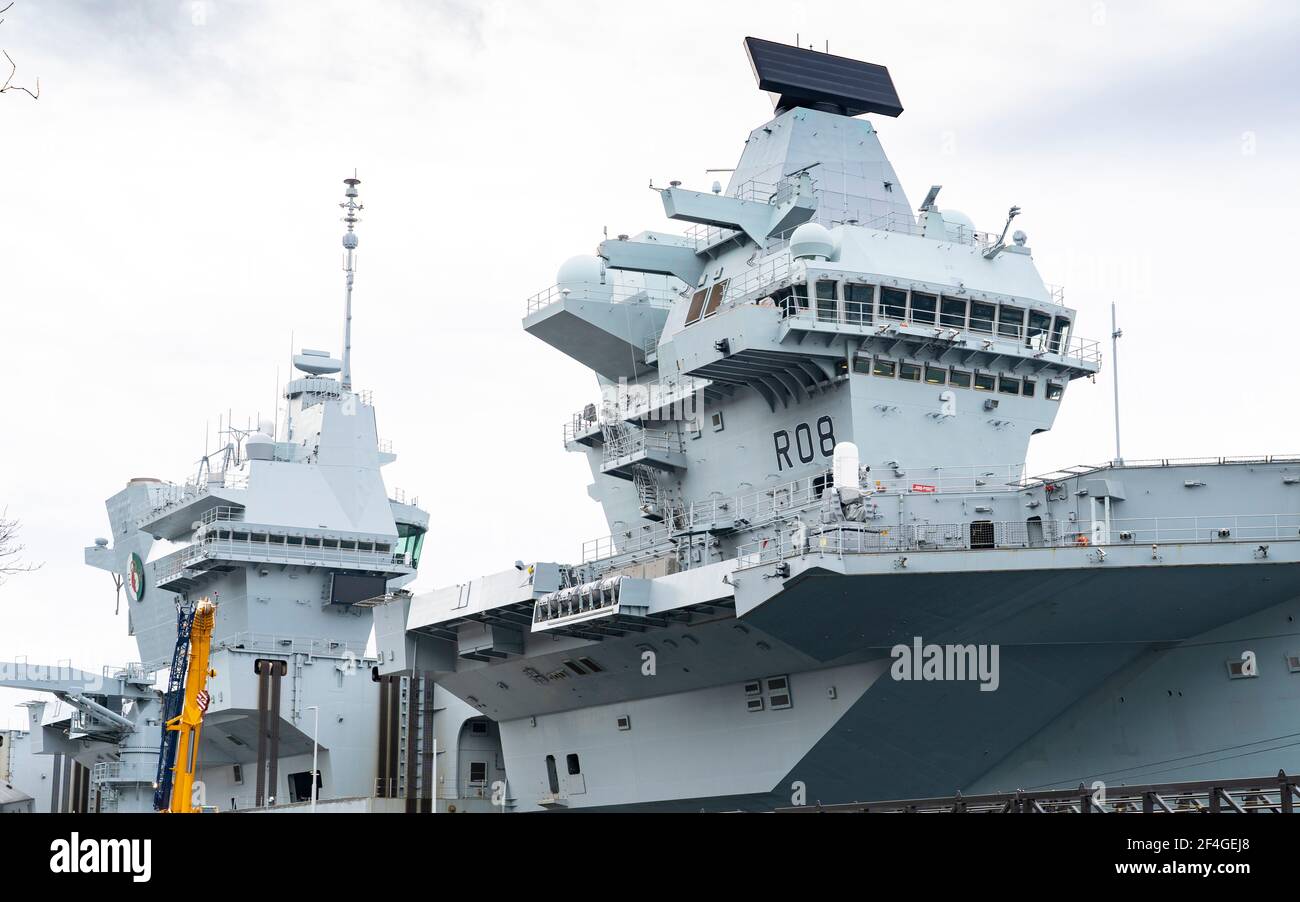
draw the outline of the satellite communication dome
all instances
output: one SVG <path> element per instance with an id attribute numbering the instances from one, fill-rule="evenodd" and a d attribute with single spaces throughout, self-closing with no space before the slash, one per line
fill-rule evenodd
<path id="1" fill-rule="evenodd" d="M 795 229 L 790 239 L 790 251 L 793 258 L 831 259 L 835 251 L 835 243 L 830 231 L 819 223 L 807 222 Z"/>
<path id="2" fill-rule="evenodd" d="M 249 460 L 272 460 L 274 456 L 275 442 L 271 436 L 263 432 L 257 432 L 249 436 L 244 443 L 244 451 Z"/>
<path id="3" fill-rule="evenodd" d="M 608 282 L 603 260 L 599 256 L 589 255 L 580 255 L 571 258 L 561 265 L 556 278 L 558 289 L 581 298 L 608 300 L 612 294 L 612 287 Z"/>
<path id="4" fill-rule="evenodd" d="M 963 237 L 969 238 L 975 230 L 974 224 L 970 217 L 961 211 L 948 209 L 940 211 L 945 223 L 947 237 L 951 240 L 956 240 Z"/>

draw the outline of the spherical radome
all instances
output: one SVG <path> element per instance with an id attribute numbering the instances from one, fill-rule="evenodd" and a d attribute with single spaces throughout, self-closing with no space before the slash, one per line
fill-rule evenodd
<path id="1" fill-rule="evenodd" d="M 797 227 L 790 238 L 790 251 L 793 258 L 822 258 L 829 259 L 834 255 L 835 243 L 830 231 L 819 223 L 809 222 Z"/>
<path id="2" fill-rule="evenodd" d="M 964 237 L 968 240 L 975 229 L 974 224 L 970 217 L 958 210 L 947 209 L 941 211 L 945 224 L 945 230 L 950 240 L 957 240 Z"/>
<path id="3" fill-rule="evenodd" d="M 557 274 L 556 281 L 561 288 L 593 283 L 598 284 L 602 282 L 603 263 L 599 257 L 592 255 L 580 255 L 570 258 L 561 265 Z"/>

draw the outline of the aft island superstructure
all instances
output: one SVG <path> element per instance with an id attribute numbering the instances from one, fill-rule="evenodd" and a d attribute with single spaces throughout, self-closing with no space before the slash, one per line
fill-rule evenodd
<path id="1" fill-rule="evenodd" d="M 594 372 L 602 394 L 563 423 L 564 447 L 585 456 L 611 533 L 570 561 L 536 563 L 376 608 L 382 672 L 420 671 L 498 724 L 509 808 L 737 809 L 1033 787 L 1266 773 L 1296 764 L 1282 721 L 1300 712 L 1300 648 L 1291 625 L 1300 605 L 1300 459 L 1291 457 L 1107 463 L 1031 478 L 1022 465 L 1032 436 L 1050 430 L 1066 398 L 1101 369 L 1100 344 L 1077 335 L 1078 312 L 1040 276 L 1014 206 L 996 230 L 979 231 L 963 213 L 939 207 L 939 185 L 914 209 L 867 116 L 903 112 L 885 67 L 750 38 L 745 41 L 760 87 L 775 96 L 775 116 L 749 134 L 728 185 L 696 190 L 675 181 L 659 189 L 666 216 L 690 229 L 622 235 L 561 266 L 556 285 L 529 300 L 523 328 Z M 896 647 L 996 653 L 998 679 L 899 678 Z"/>

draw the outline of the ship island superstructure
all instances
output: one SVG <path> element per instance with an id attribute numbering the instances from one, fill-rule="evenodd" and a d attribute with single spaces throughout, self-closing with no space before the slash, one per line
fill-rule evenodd
<path id="1" fill-rule="evenodd" d="M 761 88 L 775 97 L 775 117 L 750 133 L 726 188 L 659 187 L 666 216 L 690 230 L 621 235 L 562 265 L 555 286 L 529 299 L 523 328 L 594 372 L 602 394 L 563 423 L 564 447 L 586 457 L 611 536 L 590 542 L 572 562 L 541 562 L 376 607 L 382 673 L 422 672 L 498 725 L 510 809 L 728 809 L 943 795 L 964 791 L 1222 775 L 1224 766 L 1265 774 L 1296 763 L 1277 716 L 1300 706 L 1300 645 L 1289 627 L 1300 605 L 1300 456 L 1113 462 L 1032 478 L 1023 467 L 1031 437 L 1050 429 L 1067 395 L 1101 369 L 1100 343 L 1076 335 L 1077 312 L 1040 276 L 1014 206 L 999 230 L 978 231 L 966 215 L 939 207 L 937 185 L 914 210 L 866 114 L 896 116 L 903 110 L 885 67 L 748 38 L 745 43 Z M 969 682 L 893 680 L 891 648 L 919 641 L 1001 650 L 997 691 Z"/>
<path id="2" fill-rule="evenodd" d="M 85 563 L 111 573 L 125 595 L 127 625 L 139 648 L 139 662 L 94 673 L 18 662 L 3 668 L 2 685 L 53 694 L 58 704 L 29 704 L 29 729 L 11 737 L 23 743 L 28 805 L 32 810 L 122 812 L 153 810 L 160 785 L 168 785 L 167 767 L 160 764 L 161 726 L 180 687 L 187 634 L 177 632 L 203 598 L 216 604 L 193 808 L 218 811 L 290 809 L 313 798 L 333 810 L 431 810 L 436 796 L 455 806 L 458 792 L 454 783 L 436 791 L 433 764 L 436 730 L 448 723 L 447 751 L 476 711 L 433 687 L 377 676 L 378 659 L 366 651 L 372 628 L 371 604 L 402 591 L 418 571 L 429 517 L 415 499 L 386 489 L 381 468 L 397 459 L 389 442 L 381 441 L 372 393 L 351 386 L 351 327 L 359 180 L 345 179 L 343 240 L 346 301 L 343 359 L 310 348 L 292 357 L 293 377 L 283 388 L 282 416 L 243 429 L 227 426 L 219 450 L 205 452 L 191 478 L 177 483 L 135 478 L 106 502 L 113 535 L 85 549 Z M 399 715 L 414 717 L 418 754 Z M 313 781 L 313 752 L 320 763 Z"/>

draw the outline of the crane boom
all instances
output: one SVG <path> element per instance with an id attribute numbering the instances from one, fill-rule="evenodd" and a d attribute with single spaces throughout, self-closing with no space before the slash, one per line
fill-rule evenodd
<path id="1" fill-rule="evenodd" d="M 215 623 L 215 604 L 205 597 L 195 606 L 189 640 L 188 666 L 184 683 L 184 697 L 180 713 L 165 724 L 165 731 L 176 733 L 174 760 L 170 768 L 174 778 L 168 810 L 173 813 L 191 813 L 195 811 L 192 795 L 203 716 L 208 704 L 207 681 L 212 674 L 209 668 L 210 643 Z"/>

